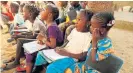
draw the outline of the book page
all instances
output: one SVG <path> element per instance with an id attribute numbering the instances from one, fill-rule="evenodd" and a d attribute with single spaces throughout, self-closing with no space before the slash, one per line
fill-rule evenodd
<path id="1" fill-rule="evenodd" d="M 28 32 L 30 30 L 26 29 L 17 29 L 19 30 L 15 29 L 17 30 L 11 30 L 14 32 Z"/>
<path id="2" fill-rule="evenodd" d="M 34 42 L 31 42 L 23 44 L 23 46 L 24 50 L 28 53 L 32 53 L 31 54 L 40 50 L 47 47 L 46 46 L 45 44 L 43 45 L 38 44 L 38 42 L 36 41 L 32 41 Z"/>
<path id="3" fill-rule="evenodd" d="M 69 56 L 64 56 L 60 55 L 57 53 L 56 53 L 54 49 L 49 49 L 47 50 L 43 50 L 43 52 L 44 56 L 45 56 L 51 60 L 53 61 L 64 58 L 67 58 Z"/>

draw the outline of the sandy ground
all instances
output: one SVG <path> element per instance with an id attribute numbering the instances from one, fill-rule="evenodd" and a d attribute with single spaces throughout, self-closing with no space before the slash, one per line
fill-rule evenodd
<path id="1" fill-rule="evenodd" d="M 123 58 L 124 63 L 121 70 L 120 69 L 120 73 L 132 73 L 133 71 L 133 53 L 132 55 L 133 49 L 133 31 L 128 31 L 115 28 L 114 28 L 110 30 L 109 35 L 111 38 L 113 42 L 113 46 L 115 47 L 113 47 L 115 50 L 115 54 L 121 58 L 122 60 Z M 1 45 L 0 43 L 1 47 L 1 59 L 2 57 L 1 64 L 3 60 L 8 59 L 13 56 L 15 55 L 15 49 L 16 45 L 12 46 L 11 43 L 7 43 L 7 40 L 6 42 L 7 38 L 11 37 L 8 35 L 10 34 L 2 34 L 1 37 Z M 12 69 L 7 71 L 1 72 L 4 73 L 13 73 L 14 71 L 14 69 Z"/>

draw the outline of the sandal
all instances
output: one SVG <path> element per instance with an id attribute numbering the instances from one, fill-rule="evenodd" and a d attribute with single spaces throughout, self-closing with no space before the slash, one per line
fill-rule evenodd
<path id="1" fill-rule="evenodd" d="M 6 63 L 4 64 L 12 62 L 16 59 L 13 57 L 12 58 L 8 60 L 4 60 L 3 63 Z"/>
<path id="2" fill-rule="evenodd" d="M 19 65 L 21 66 L 16 67 L 16 71 L 18 72 L 22 72 L 26 71 L 26 65 L 24 64 Z"/>
<path id="3" fill-rule="evenodd" d="M 0 72 L 1 72 L 6 68 L 8 64 L 3 64 L 0 68 Z"/>

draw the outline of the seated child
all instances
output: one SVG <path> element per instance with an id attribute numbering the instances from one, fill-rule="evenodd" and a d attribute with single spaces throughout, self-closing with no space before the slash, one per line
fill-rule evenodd
<path id="1" fill-rule="evenodd" d="M 64 71 L 65 73 L 70 71 L 73 73 L 78 73 L 76 72 L 85 73 L 98 73 L 98 72 L 90 67 L 91 66 L 86 65 L 89 57 L 91 56 L 92 63 L 93 61 L 94 63 L 98 61 L 100 61 L 107 58 L 108 57 L 113 53 L 112 44 L 112 43 L 111 39 L 107 36 L 109 32 L 109 31 L 112 27 L 114 24 L 114 18 L 113 14 L 106 12 L 99 12 L 101 13 L 97 13 L 92 17 L 91 22 L 91 26 L 90 30 L 91 28 L 92 37 L 92 41 L 90 46 L 88 50 L 88 53 L 86 61 L 81 62 L 77 63 L 74 64 L 66 68 L 66 71 Z M 50 65 L 47 68 L 47 72 L 45 73 L 58 73 L 58 70 L 61 72 L 63 73 L 63 71 L 60 71 L 63 68 L 59 67 L 58 68 L 58 63 L 61 66 L 61 64 L 60 64 L 62 60 L 61 61 L 55 62 Z M 64 65 L 67 65 L 65 64 L 62 65 L 64 68 Z M 55 68 L 57 69 L 54 69 Z M 68 70 L 69 68 L 69 71 Z"/>
<path id="2" fill-rule="evenodd" d="M 39 44 L 46 44 L 47 48 L 55 48 L 57 46 L 61 46 L 63 43 L 63 37 L 62 33 L 59 29 L 55 21 L 58 17 L 59 13 L 58 9 L 53 5 L 47 5 L 45 9 L 46 10 L 42 10 L 41 15 L 41 19 L 45 21 L 47 26 L 46 35 L 47 36 L 44 36 L 40 34 L 37 36 L 37 40 L 39 41 Z M 26 73 L 31 73 L 32 72 L 32 68 L 34 61 L 35 57 L 36 59 L 36 53 L 38 52 L 31 54 L 26 53 Z"/>
<path id="3" fill-rule="evenodd" d="M 3 28 L 5 28 L 4 25 L 7 25 L 8 27 L 8 32 L 10 27 L 9 21 L 10 22 L 12 22 L 14 19 L 14 17 L 12 13 L 9 8 L 10 8 L 9 2 L 7 1 L 1 1 L 1 6 L 0 7 L 1 11 L 1 15 L 0 16 L 3 23 L 3 24 L 0 24 L 1 25 L 2 25 Z"/>
<path id="4" fill-rule="evenodd" d="M 62 73 L 65 69 L 66 68 L 80 59 L 81 59 L 84 54 L 82 53 L 87 52 L 87 51 L 89 44 L 90 40 L 91 42 L 91 35 L 89 31 L 88 26 L 90 22 L 90 20 L 93 14 L 92 12 L 84 10 L 81 10 L 77 17 L 76 28 L 72 30 L 72 31 L 68 37 L 68 43 L 63 47 L 59 47 L 55 48 L 55 53 L 65 56 L 68 56 L 68 58 L 63 58 L 64 61 L 61 61 L 60 64 L 55 65 L 58 67 L 53 68 L 55 69 L 53 70 L 52 70 L 48 73 L 53 73 L 53 71 L 57 69 L 55 68 L 59 69 L 58 68 L 59 67 L 64 69 L 60 69 L 61 70 L 60 72 Z M 45 66 L 49 63 L 45 56 L 44 55 L 42 51 L 40 51 L 37 55 L 35 64 L 36 68 L 34 72 L 35 73 L 40 73 L 37 71 L 40 71 L 40 68 L 43 66 L 41 65 L 45 65 Z M 59 60 L 57 59 L 56 61 L 52 61 L 53 63 Z M 62 66 L 63 64 L 64 66 L 64 67 Z"/>
<path id="5" fill-rule="evenodd" d="M 67 38 L 68 34 L 69 35 L 73 28 L 75 28 L 75 25 L 74 25 L 76 21 L 76 17 L 78 12 L 80 11 L 81 7 L 79 3 L 79 1 L 71 1 L 70 4 L 70 6 L 68 6 L 67 14 L 66 19 L 67 20 L 63 23 L 59 24 L 59 27 L 63 33 L 64 37 L 64 42 L 66 42 Z"/>
<path id="6" fill-rule="evenodd" d="M 24 51 L 23 44 L 26 43 L 33 41 L 37 40 L 36 39 L 36 37 L 38 34 L 39 33 L 45 34 L 46 30 L 46 27 L 44 23 L 39 19 L 36 17 L 39 15 L 39 11 L 37 7 L 35 5 L 27 4 L 26 4 L 23 9 L 23 14 L 24 20 L 28 21 L 28 23 L 26 22 L 28 25 L 32 25 L 32 27 L 31 32 L 27 33 L 28 35 L 29 36 L 23 35 L 22 34 L 21 38 L 18 38 L 17 42 L 16 53 L 15 62 L 13 59 L 13 63 L 4 65 L 1 67 L 5 69 L 10 69 L 15 67 L 19 65 L 20 63 L 20 58 L 25 56 L 24 53 Z M 9 61 L 10 63 L 10 60 Z"/>
<path id="7" fill-rule="evenodd" d="M 66 18 L 68 10 L 68 2 L 66 1 L 58 1 L 57 4 L 57 6 L 59 10 L 59 16 L 57 21 L 59 22 L 56 24 L 60 23 L 58 24 L 65 22 L 66 20 Z"/>
<path id="8" fill-rule="evenodd" d="M 25 33 L 20 33 L 16 35 L 13 35 L 12 37 L 15 38 L 16 41 L 18 38 L 29 38 L 29 39 L 35 39 L 39 32 L 40 31 L 40 28 L 44 27 L 45 28 L 46 26 L 44 25 L 44 23 L 37 17 L 39 13 L 39 9 L 38 8 L 36 8 L 37 10 L 34 10 L 32 11 L 32 9 L 30 9 L 30 7 L 36 7 L 35 5 L 32 4 L 29 4 L 29 7 L 28 4 L 24 6 L 24 8 L 23 8 L 24 10 L 23 10 L 23 17 L 24 17 L 24 20 L 29 20 L 30 21 L 30 23 L 26 24 L 27 27 L 27 25 L 30 26 L 30 30 L 28 32 Z M 35 11 L 37 11 L 36 13 Z M 30 12 L 30 13 L 29 12 Z M 29 13 L 29 14 L 28 14 Z M 33 15 L 34 14 L 34 15 Z M 37 15 L 37 16 L 36 15 Z"/>
<path id="9" fill-rule="evenodd" d="M 80 1 L 80 4 L 82 9 L 86 9 L 87 1 Z"/>
<path id="10" fill-rule="evenodd" d="M 12 14 L 13 12 L 14 18 L 13 22 L 14 23 L 10 24 L 10 30 L 9 30 L 11 37 L 14 33 L 13 31 L 14 29 L 14 28 L 18 26 L 22 26 L 24 24 L 24 20 L 22 14 L 19 14 L 18 10 L 19 12 L 19 4 L 16 2 L 12 2 L 11 4 L 10 2 L 10 7 Z M 11 39 L 8 39 L 8 43 L 9 42 L 13 41 L 13 38 L 9 38 Z"/>

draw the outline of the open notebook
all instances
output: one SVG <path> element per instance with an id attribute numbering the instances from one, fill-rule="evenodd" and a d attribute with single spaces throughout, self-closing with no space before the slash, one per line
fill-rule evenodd
<path id="1" fill-rule="evenodd" d="M 63 56 L 58 54 L 59 53 L 56 53 L 54 49 L 49 49 L 47 50 L 43 50 L 43 52 L 44 56 L 48 58 L 49 60 L 53 61 L 64 58 L 67 58 L 67 56 Z"/>
<path id="2" fill-rule="evenodd" d="M 26 29 L 16 29 L 11 31 L 15 32 L 28 32 L 30 30 Z"/>
<path id="3" fill-rule="evenodd" d="M 25 51 L 26 52 L 30 54 L 31 54 L 40 50 L 47 47 L 45 46 L 47 45 L 41 45 L 36 42 L 38 41 L 34 41 L 32 42 L 31 42 L 23 44 L 23 47 Z"/>

